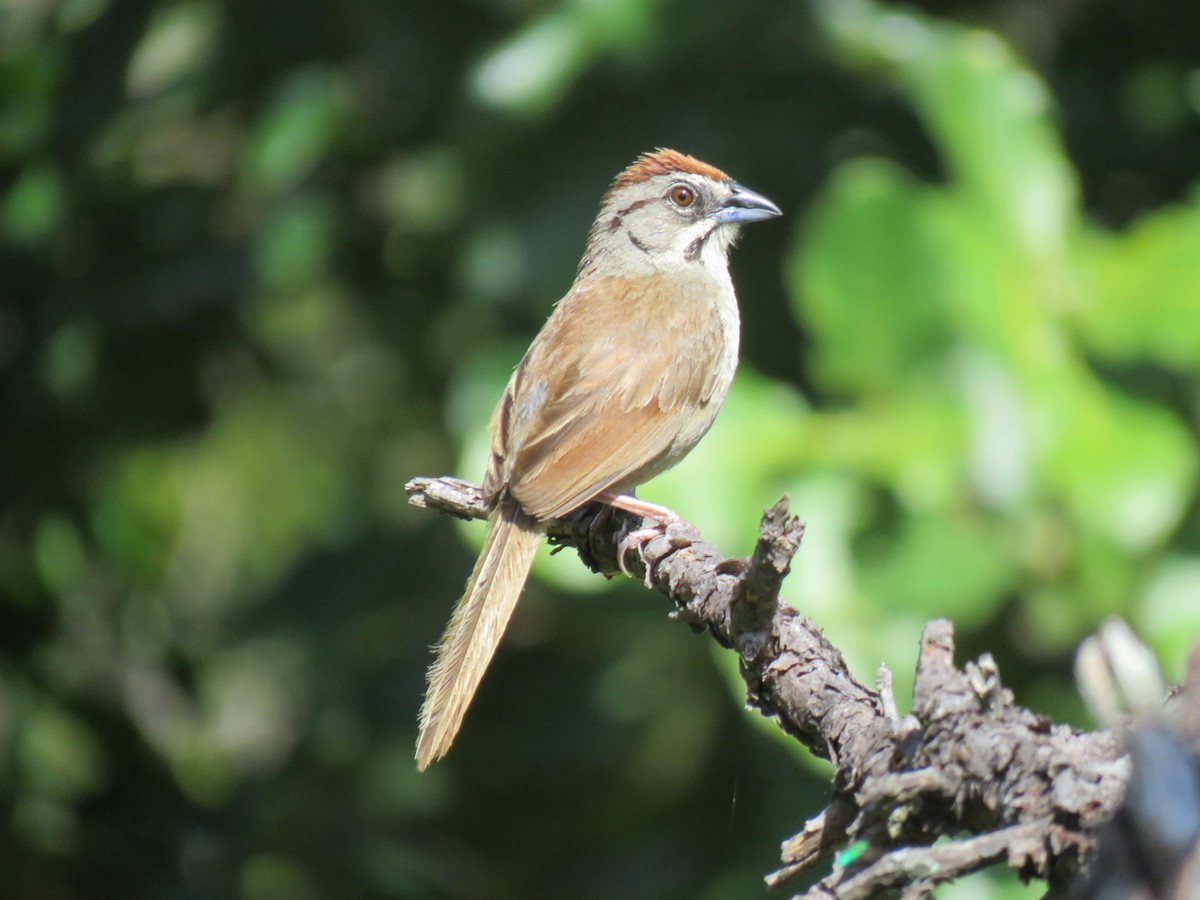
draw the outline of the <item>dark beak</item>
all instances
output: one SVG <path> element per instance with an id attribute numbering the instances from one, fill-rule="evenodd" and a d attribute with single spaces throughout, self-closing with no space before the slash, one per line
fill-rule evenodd
<path id="1" fill-rule="evenodd" d="M 716 220 L 722 224 L 740 224 L 764 220 L 780 216 L 782 212 L 773 202 L 761 195 L 748 189 L 736 182 L 732 182 L 733 193 L 724 200 L 715 214 Z"/>

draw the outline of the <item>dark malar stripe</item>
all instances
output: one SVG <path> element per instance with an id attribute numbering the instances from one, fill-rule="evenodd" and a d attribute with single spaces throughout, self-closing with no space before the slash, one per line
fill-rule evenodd
<path id="1" fill-rule="evenodd" d="M 627 234 L 632 244 L 639 250 L 644 253 L 648 254 L 651 252 L 651 248 L 636 237 L 631 231 L 627 231 Z"/>
<path id="2" fill-rule="evenodd" d="M 686 260 L 692 262 L 696 261 L 702 251 L 705 244 L 719 226 L 719 223 L 713 225 L 709 230 L 692 241 L 687 247 L 684 254 Z"/>

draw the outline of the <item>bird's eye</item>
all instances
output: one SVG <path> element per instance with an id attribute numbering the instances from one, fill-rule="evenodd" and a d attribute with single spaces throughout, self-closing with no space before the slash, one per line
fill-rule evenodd
<path id="1" fill-rule="evenodd" d="M 685 184 L 676 184 L 670 189 L 669 196 L 671 202 L 681 209 L 686 209 L 692 206 L 695 202 L 696 197 L 693 189 Z"/>

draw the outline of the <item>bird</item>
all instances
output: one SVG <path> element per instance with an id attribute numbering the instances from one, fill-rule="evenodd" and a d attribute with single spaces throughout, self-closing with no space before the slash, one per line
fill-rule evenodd
<path id="1" fill-rule="evenodd" d="M 516 367 L 492 416 L 490 452 L 482 490 L 490 512 L 483 548 L 436 651 L 419 720 L 416 760 L 419 771 L 447 754 L 513 612 L 548 523 L 596 500 L 652 522 L 626 538 L 619 549 L 622 569 L 629 538 L 640 539 L 680 519 L 671 510 L 636 498 L 633 489 L 679 462 L 708 431 L 731 386 L 739 355 L 740 316 L 727 258 L 742 225 L 783 215 L 773 202 L 733 180 L 720 169 L 673 149 L 645 152 L 617 176 L 603 196 L 573 282 Z"/>

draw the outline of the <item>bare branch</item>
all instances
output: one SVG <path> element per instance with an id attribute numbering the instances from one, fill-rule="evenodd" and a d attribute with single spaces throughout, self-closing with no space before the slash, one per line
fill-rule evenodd
<path id="1" fill-rule="evenodd" d="M 956 667 L 952 625 L 939 619 L 925 627 L 914 689 L 913 716 L 898 719 L 887 673 L 877 676 L 883 695 L 859 682 L 815 624 L 779 600 L 779 588 L 802 538 L 803 526 L 788 513 L 786 496 L 764 513 L 754 554 L 748 559 L 726 559 L 688 524 L 646 542 L 635 571 L 673 602 L 676 617 L 738 652 L 750 703 L 834 767 L 834 797 L 828 808 L 782 846 L 782 867 L 766 879 L 775 888 L 849 846 L 868 848 L 853 858 L 841 859 L 809 897 L 865 897 L 887 885 L 912 897 L 926 895 L 933 885 L 1002 859 L 1024 877 L 1040 877 L 1059 887 L 1078 871 L 1094 843 L 1096 827 L 1118 806 L 1128 769 L 1119 737 L 1110 731 L 1083 733 L 1052 723 L 1015 704 L 990 656 Z M 617 572 L 616 545 L 621 530 L 642 524 L 617 511 L 605 512 L 598 527 L 596 505 L 552 524 L 551 540 L 577 549 L 587 565 L 600 572 Z M 454 479 L 416 479 L 408 486 L 414 504 L 472 518 L 487 515 L 477 486 Z M 929 847 L 941 835 L 960 839 Z"/>

